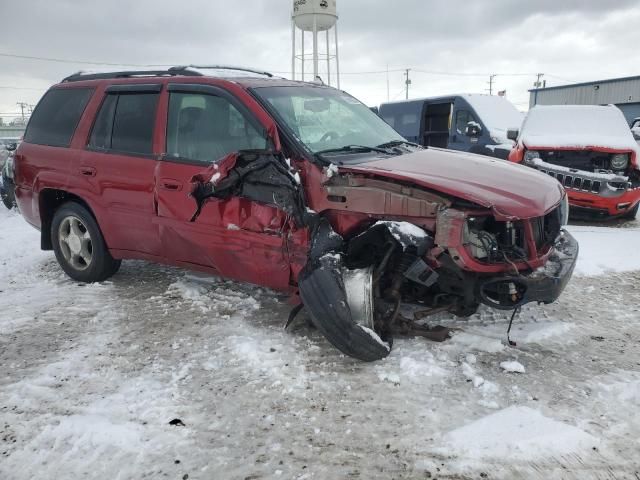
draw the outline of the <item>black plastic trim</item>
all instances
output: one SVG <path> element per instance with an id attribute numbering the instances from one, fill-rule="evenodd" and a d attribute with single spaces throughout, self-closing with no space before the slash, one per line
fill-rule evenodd
<path id="1" fill-rule="evenodd" d="M 125 93 L 129 92 L 136 93 L 159 93 L 162 89 L 162 84 L 121 84 L 117 85 L 112 85 L 106 88 L 106 92 L 109 94 L 116 93 Z"/>

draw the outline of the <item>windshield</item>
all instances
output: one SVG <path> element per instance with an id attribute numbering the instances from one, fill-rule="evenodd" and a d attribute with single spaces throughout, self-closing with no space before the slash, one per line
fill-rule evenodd
<path id="1" fill-rule="evenodd" d="M 403 142 L 405 139 L 366 106 L 346 93 L 330 88 L 307 85 L 303 86 L 267 87 L 255 88 L 254 92 L 271 106 L 279 115 L 296 137 L 313 153 L 355 145 L 372 148 L 392 142 Z"/>

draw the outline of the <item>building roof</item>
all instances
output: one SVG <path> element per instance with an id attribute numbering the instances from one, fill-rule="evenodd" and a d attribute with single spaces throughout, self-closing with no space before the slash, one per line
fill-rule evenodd
<path id="1" fill-rule="evenodd" d="M 587 86 L 597 85 L 627 81 L 640 80 L 640 76 L 628 76 L 630 77 L 625 77 L 595 81 L 593 81 L 563 85 L 540 88 L 530 89 L 529 92 L 539 92 L 553 90 L 566 89 Z"/>

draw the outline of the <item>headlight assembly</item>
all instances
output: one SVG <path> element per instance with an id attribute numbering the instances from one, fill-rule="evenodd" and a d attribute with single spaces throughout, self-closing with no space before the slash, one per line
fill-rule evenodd
<path id="1" fill-rule="evenodd" d="M 629 164 L 629 154 L 614 154 L 611 158 L 610 164 L 612 170 L 623 170 L 627 168 Z"/>
<path id="2" fill-rule="evenodd" d="M 526 164 L 530 164 L 535 159 L 539 159 L 540 155 L 538 151 L 530 150 L 526 150 L 524 156 L 524 163 Z"/>

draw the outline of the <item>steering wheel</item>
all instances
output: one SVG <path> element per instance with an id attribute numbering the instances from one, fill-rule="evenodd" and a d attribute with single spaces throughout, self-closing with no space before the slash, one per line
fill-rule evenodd
<path id="1" fill-rule="evenodd" d="M 340 136 L 337 132 L 333 131 L 328 131 L 320 138 L 319 142 L 324 142 L 330 139 L 336 139 L 340 138 Z"/>

